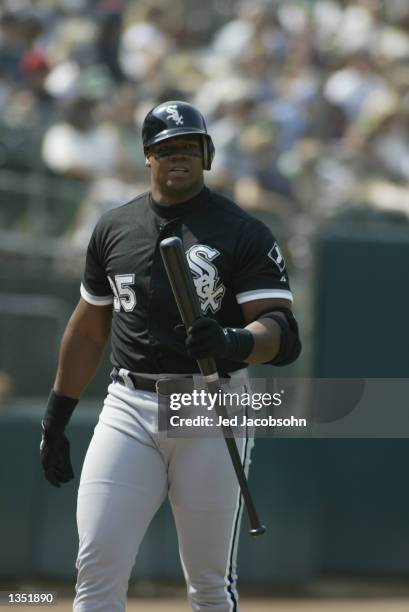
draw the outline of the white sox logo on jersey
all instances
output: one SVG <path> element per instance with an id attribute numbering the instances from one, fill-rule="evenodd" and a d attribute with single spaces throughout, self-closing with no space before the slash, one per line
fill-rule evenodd
<path id="1" fill-rule="evenodd" d="M 167 119 L 172 119 L 176 124 L 177 125 L 183 125 L 184 121 L 183 116 L 180 115 L 177 108 L 177 105 L 170 105 L 166 107 L 166 110 L 168 114 Z"/>
<path id="2" fill-rule="evenodd" d="M 214 313 L 220 309 L 223 297 L 225 293 L 225 286 L 221 283 L 217 268 L 211 263 L 221 252 L 208 246 L 199 244 L 191 247 L 186 254 L 189 266 L 192 272 L 194 282 L 200 303 L 202 312 L 205 314 L 209 309 Z"/>

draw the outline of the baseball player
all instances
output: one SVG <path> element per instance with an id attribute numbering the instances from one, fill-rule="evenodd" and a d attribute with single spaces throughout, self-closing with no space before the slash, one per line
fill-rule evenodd
<path id="1" fill-rule="evenodd" d="M 142 539 L 153 516 L 168 495 L 178 534 L 179 550 L 192 611 L 237 612 L 236 557 L 242 505 L 235 474 L 222 437 L 171 438 L 157 428 L 158 398 L 155 385 L 160 378 L 199 376 L 197 358 L 215 357 L 220 374 L 228 378 L 230 388 L 243 389 L 249 383 L 246 371 L 248 363 L 288 364 L 297 358 L 301 350 L 297 324 L 291 311 L 292 295 L 283 256 L 269 229 L 237 206 L 234 202 L 206 188 L 202 171 L 210 170 L 215 150 L 201 113 L 187 102 L 167 101 L 148 112 L 143 125 L 143 141 L 152 189 L 119 208 L 105 213 L 97 224 L 88 247 L 80 300 L 63 335 L 57 372 L 42 425 L 41 459 L 47 481 L 57 487 L 73 478 L 65 427 L 78 401 L 95 372 L 110 333 L 112 346 L 112 380 L 85 459 L 78 492 L 77 518 L 79 537 L 75 612 L 124 612 L 129 576 Z M 159 251 L 160 240 L 175 235 L 182 239 L 203 313 L 182 338 L 177 329 L 181 321 Z M 248 470 L 252 441 L 245 437 L 236 440 L 244 468 Z"/>

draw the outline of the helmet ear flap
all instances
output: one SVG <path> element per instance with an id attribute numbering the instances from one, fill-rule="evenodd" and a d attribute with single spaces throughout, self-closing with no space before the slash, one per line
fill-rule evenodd
<path id="1" fill-rule="evenodd" d="M 204 170 L 210 170 L 215 153 L 215 148 L 212 139 L 208 134 L 204 135 L 202 140 L 203 146 L 203 164 Z"/>

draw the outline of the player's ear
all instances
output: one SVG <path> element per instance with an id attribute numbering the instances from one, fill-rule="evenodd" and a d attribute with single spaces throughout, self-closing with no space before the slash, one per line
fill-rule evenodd
<path id="1" fill-rule="evenodd" d="M 150 159 L 151 153 L 149 149 L 147 148 L 146 147 L 144 151 L 145 153 L 145 167 L 150 168 L 151 166 Z"/>

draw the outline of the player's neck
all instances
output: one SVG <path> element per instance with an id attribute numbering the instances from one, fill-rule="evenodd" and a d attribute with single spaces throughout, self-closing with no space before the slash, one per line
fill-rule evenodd
<path id="1" fill-rule="evenodd" d="M 156 186 L 152 185 L 151 191 L 153 200 L 158 204 L 162 206 L 170 206 L 180 204 L 192 199 L 200 193 L 204 187 L 204 183 L 202 182 L 196 185 L 190 190 L 175 193 L 174 191 L 164 191 Z"/>

